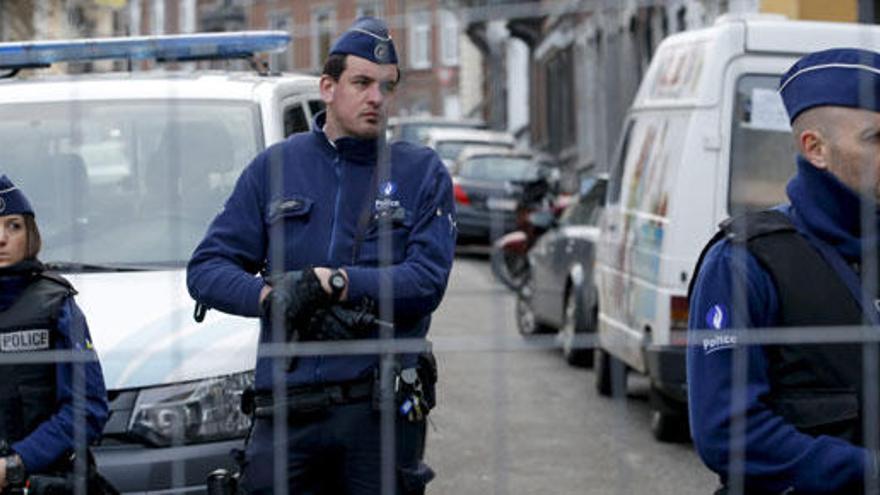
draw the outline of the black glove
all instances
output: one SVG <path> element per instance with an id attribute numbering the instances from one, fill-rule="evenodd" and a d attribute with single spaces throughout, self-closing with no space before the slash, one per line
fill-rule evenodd
<path id="1" fill-rule="evenodd" d="M 261 306 L 262 315 L 269 318 L 270 322 L 280 319 L 284 322 L 287 341 L 300 340 L 297 332 L 307 329 L 315 312 L 330 305 L 330 297 L 321 286 L 320 282 L 312 269 L 302 271 L 291 271 L 277 277 L 269 278 L 268 282 L 272 286 L 272 290 L 264 300 Z"/>
<path id="2" fill-rule="evenodd" d="M 357 309 L 346 309 L 336 304 L 328 308 L 317 311 L 312 317 L 308 330 L 308 340 L 330 341 L 335 340 L 348 340 L 362 338 L 376 327 L 375 317 L 368 305 L 364 305 Z"/>

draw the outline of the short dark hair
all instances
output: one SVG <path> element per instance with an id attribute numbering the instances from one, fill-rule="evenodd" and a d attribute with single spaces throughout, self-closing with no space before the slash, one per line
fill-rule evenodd
<path id="1" fill-rule="evenodd" d="M 23 215 L 27 239 L 27 243 L 25 255 L 25 259 L 35 259 L 41 249 L 41 236 L 34 217 L 35 216 L 28 214 Z"/>
<path id="2" fill-rule="evenodd" d="M 329 55 L 324 65 L 322 72 L 323 75 L 327 75 L 334 80 L 338 82 L 347 65 L 347 54 L 341 54 L 338 53 Z"/>
<path id="3" fill-rule="evenodd" d="M 326 75 L 338 83 L 342 74 L 347 67 L 347 60 L 348 54 L 335 53 L 328 56 L 326 61 L 322 70 L 322 75 Z M 402 76 L 399 66 L 397 69 L 397 77 L 394 83 L 399 83 Z"/>

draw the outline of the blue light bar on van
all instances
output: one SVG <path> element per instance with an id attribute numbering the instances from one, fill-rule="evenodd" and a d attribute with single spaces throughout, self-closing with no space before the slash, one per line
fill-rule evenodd
<path id="1" fill-rule="evenodd" d="M 46 67 L 58 62 L 85 61 L 120 59 L 171 61 L 186 61 L 251 57 L 254 53 L 283 51 L 291 41 L 290 35 L 283 31 L 249 31 L 240 32 L 112 38 L 0 43 L 0 69 L 12 69 Z"/>

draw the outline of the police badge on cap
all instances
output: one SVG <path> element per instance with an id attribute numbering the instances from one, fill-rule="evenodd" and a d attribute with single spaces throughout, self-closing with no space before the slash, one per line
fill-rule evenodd
<path id="1" fill-rule="evenodd" d="M 385 22 L 373 17 L 366 16 L 357 19 L 347 31 L 340 36 L 330 50 L 330 54 L 347 54 L 357 56 L 378 64 L 398 64 L 396 51 L 387 26 Z"/>
<path id="2" fill-rule="evenodd" d="M 34 212 L 29 202 L 23 193 L 12 182 L 7 176 L 3 175 L 0 178 L 0 215 L 4 216 L 18 214 L 25 214 L 34 215 Z"/>

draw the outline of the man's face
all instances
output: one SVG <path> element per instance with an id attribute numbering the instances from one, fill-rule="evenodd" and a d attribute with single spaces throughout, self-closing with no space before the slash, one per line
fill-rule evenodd
<path id="1" fill-rule="evenodd" d="M 25 258 L 27 251 L 27 231 L 23 215 L 16 214 L 10 215 L 0 216 L 0 268 L 10 266 L 21 261 Z"/>
<path id="2" fill-rule="evenodd" d="M 850 188 L 866 197 L 873 197 L 880 202 L 880 113 L 861 109 L 836 107 L 832 109 L 833 128 L 829 129 L 831 136 L 829 136 L 827 150 L 825 154 L 829 171 Z"/>
<path id="3" fill-rule="evenodd" d="M 321 86 L 322 96 L 328 108 L 328 124 L 333 124 L 341 135 L 365 139 L 373 139 L 377 138 L 385 117 L 387 104 L 393 94 L 398 75 L 396 66 L 392 64 L 377 64 L 360 57 L 349 55 L 346 60 L 346 68 L 340 76 L 339 81 L 334 81 L 326 75 L 322 77 Z"/>

